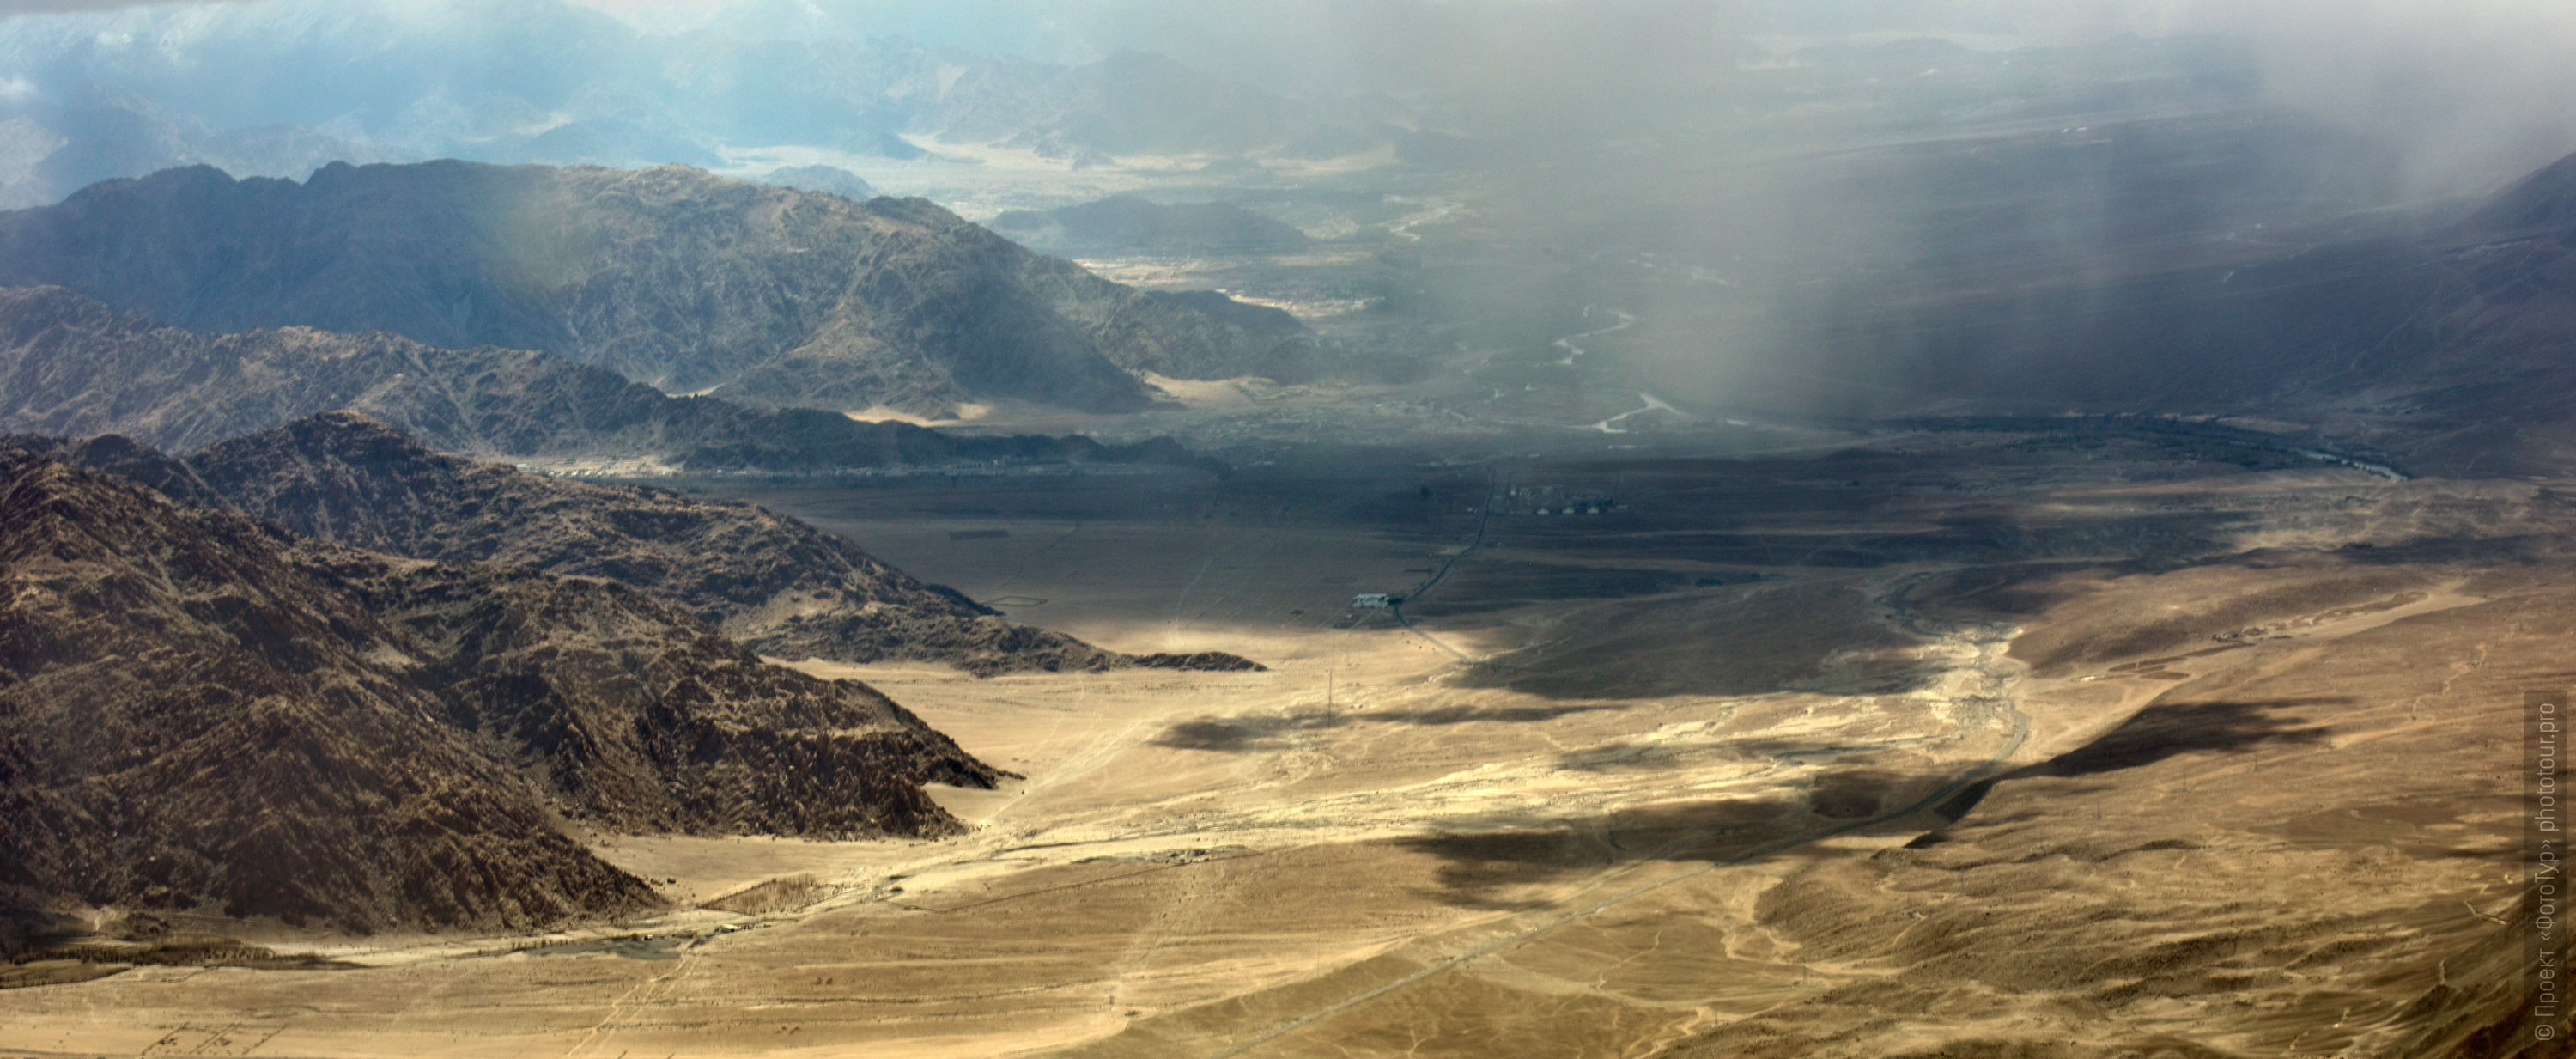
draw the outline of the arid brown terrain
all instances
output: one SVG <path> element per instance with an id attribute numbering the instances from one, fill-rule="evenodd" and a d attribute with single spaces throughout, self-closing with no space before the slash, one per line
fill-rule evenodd
<path id="1" fill-rule="evenodd" d="M 382 1041 L 447 1054 L 1367 1055 L 2466 1055 L 2511 1004 L 2512 961 L 2498 949 L 2521 909 L 2517 761 L 2523 692 L 2565 679 L 2567 504 L 2554 482 L 2396 481 L 2326 464 L 2253 473 L 2145 438 L 2069 447 L 2043 435 L 1954 433 L 1859 437 L 1841 454 L 1736 459 L 1558 456 L 1458 469 L 1384 453 L 1362 474 L 1336 452 L 1243 475 L 1074 478 L 1020 490 L 914 482 L 762 492 L 762 499 L 1025 618 L 1119 651 L 1233 650 L 1273 663 L 1271 672 L 973 676 L 912 663 L 804 668 L 865 678 L 992 766 L 1022 775 L 992 791 L 932 789 L 972 831 L 939 845 L 598 836 L 592 848 L 688 910 L 525 941 L 315 937 L 293 946 L 348 965 L 331 969 L 137 969 L 76 986 L 0 991 L 0 1016 L 23 1054 L 92 1054 L 223 1041 L 254 1054 L 372 1054 Z M 1616 507 L 1588 516 L 1481 510 L 1498 487 L 1616 482 Z M 1412 593 L 1402 617 L 1347 606 L 1366 591 Z"/>
<path id="2" fill-rule="evenodd" d="M 953 834 L 959 823 L 920 791 L 925 781 L 989 787 L 1000 775 L 871 688 L 776 667 L 685 614 L 616 583 L 480 562 L 420 562 L 305 540 L 266 524 L 19 445 L 3 449 L 7 504 L 0 551 L 9 583 L 0 718 L 0 790 L 7 822 L 0 937 L 14 960 L 41 959 L 83 933 L 150 941 L 173 914 L 364 934 L 387 929 L 520 929 L 634 913 L 660 904 L 644 881 L 599 860 L 566 833 L 566 817 L 614 832 L 862 836 Z M 115 463 L 150 468 L 153 454 L 127 449 Z M 82 924 L 72 908 L 103 910 Z"/>
<path id="3" fill-rule="evenodd" d="M 2576 682 L 2576 477 L 2566 456 L 2576 159 L 2462 200 L 2399 201 L 2398 152 L 2352 129 L 2252 100 L 2235 59 L 2192 42 L 2128 40 L 2055 50 L 1896 41 L 1694 68 L 1760 91 L 1403 137 L 1365 172 L 1231 158 L 1094 159 L 1087 144 L 1174 129 L 1073 129 L 1106 92 L 1181 80 L 1132 56 L 1085 67 L 1054 116 L 967 64 L 939 75 L 979 153 L 884 172 L 884 183 L 954 180 L 960 209 L 1097 258 L 1043 259 L 920 199 L 856 201 L 661 169 L 332 166 L 300 184 L 174 170 L 0 218 L 0 278 L 77 286 L 0 290 L 0 425 L 80 437 L 17 439 L 1 484 L 0 1055 L 1399 1057 L 2166 1059 L 2557 1056 L 2527 1015 L 2528 937 L 2549 924 L 2526 843 L 2525 702 Z M 1040 182 L 1003 152 L 1065 160 Z"/>

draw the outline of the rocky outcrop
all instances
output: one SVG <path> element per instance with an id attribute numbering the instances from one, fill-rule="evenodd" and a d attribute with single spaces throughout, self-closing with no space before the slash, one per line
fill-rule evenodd
<path id="1" fill-rule="evenodd" d="M 0 284 L 55 284 L 186 327 L 217 332 L 296 326 L 351 333 L 385 331 L 445 349 L 492 346 L 552 353 L 672 392 L 707 392 L 760 404 L 945 412 L 961 402 L 1009 399 L 1107 412 L 1142 408 L 1148 398 L 1133 369 L 1209 378 L 1253 374 L 1292 378 L 1312 369 L 1312 344 L 1303 332 L 1244 327 L 1239 317 L 1109 283 L 1064 260 L 1040 257 L 923 199 L 865 201 L 729 180 L 677 165 L 637 171 L 446 163 L 324 167 L 305 182 L 234 179 L 204 166 L 97 184 L 57 205 L 0 215 Z"/>

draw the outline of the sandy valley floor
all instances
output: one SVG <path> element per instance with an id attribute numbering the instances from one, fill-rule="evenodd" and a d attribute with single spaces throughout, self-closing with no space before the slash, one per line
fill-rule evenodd
<path id="1" fill-rule="evenodd" d="M 845 1055 L 894 1056 L 2411 1055 L 2481 1008 L 2475 953 L 2513 910 L 2513 769 L 2521 690 L 2569 680 L 2576 582 L 2531 557 L 2561 516 L 2546 489 L 2525 483 L 2392 483 L 2337 470 L 2133 479 L 2022 463 L 2007 471 L 1942 470 L 1884 498 L 1844 497 L 1844 469 L 1786 462 L 1762 467 L 1632 469 L 1636 522 L 1596 529 L 1448 512 L 1407 526 L 1248 510 L 1221 497 L 1150 519 L 1068 519 L 942 494 L 768 498 L 1013 613 L 1120 649 L 1229 649 L 1270 665 L 1266 673 L 967 677 L 940 670 L 800 664 L 872 682 L 1020 782 L 937 795 L 975 830 L 955 842 L 847 843 L 603 836 L 602 851 L 673 897 L 669 915 L 545 939 L 343 939 L 321 945 L 347 969 L 142 968 L 86 984 L 0 991 L 0 1055 L 502 1056 Z M 1343 606 L 1354 592 L 1402 588 L 1476 541 L 1405 627 Z M 2175 512 L 2205 512 L 2185 546 L 2140 537 Z M 2152 549 L 2199 549 L 2191 561 L 2138 561 Z M 1722 515 L 1690 508 L 1699 493 L 1734 498 Z"/>

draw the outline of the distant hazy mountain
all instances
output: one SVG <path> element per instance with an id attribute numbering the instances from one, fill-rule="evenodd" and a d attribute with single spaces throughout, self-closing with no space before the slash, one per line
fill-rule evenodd
<path id="1" fill-rule="evenodd" d="M 1040 250 L 1071 252 L 1137 252 L 1175 254 L 1258 253 L 1287 251 L 1306 247 L 1314 241 L 1297 227 L 1227 203 L 1160 204 L 1135 196 L 1124 195 L 1046 211 L 1006 211 L 992 221 L 992 228 Z"/>
<path id="2" fill-rule="evenodd" d="M 564 837 L 557 812 L 626 832 L 940 835 L 959 825 L 918 790 L 924 780 L 989 785 L 996 774 L 871 689 L 773 667 L 689 617 L 616 584 L 484 563 L 422 563 L 304 541 L 229 511 L 195 507 L 138 483 L 65 461 L 89 457 L 170 486 L 192 472 L 144 449 L 21 438 L 0 445 L 0 589 L 0 907 L 40 910 L 72 905 L 220 912 L 362 931 L 401 926 L 518 927 L 637 910 L 656 902 L 650 888 Z"/>
<path id="3" fill-rule="evenodd" d="M 0 210 L 50 204 L 83 187 L 102 180 L 191 165 L 211 165 L 236 175 L 301 178 L 330 161 L 372 162 L 410 160 L 407 152 L 354 143 L 300 125 L 268 124 L 213 130 L 189 115 L 170 113 L 130 93 L 94 88 L 62 101 L 0 92 Z"/>
<path id="4" fill-rule="evenodd" d="M 2336 225 L 2273 226 L 2258 240 L 2232 240 L 2171 251 L 2129 268 L 2015 276 L 2006 284 L 1970 263 L 1921 269 L 1896 281 L 1850 288 L 1820 311 L 1815 360 L 1892 393 L 2044 408 L 2152 409 L 2289 416 L 2326 423 L 2432 470 L 2506 472 L 2576 461 L 2576 363 L 2565 355 L 2576 334 L 2576 157 L 2526 178 L 2465 218 L 2384 213 Z"/>
<path id="5" fill-rule="evenodd" d="M 767 655 L 858 662 L 909 660 L 942 662 L 982 674 L 1021 670 L 1095 670 L 1139 665 L 1210 669 L 1255 668 L 1229 655 L 1132 657 L 1096 648 L 1061 634 L 1012 623 L 950 589 L 923 583 L 833 535 L 749 505 L 695 501 L 661 490 L 573 482 L 433 453 L 378 423 L 340 412 L 222 443 L 191 456 L 185 463 L 212 493 L 243 510 L 318 539 L 422 559 L 483 562 L 618 581 L 678 607 Z"/>
<path id="6" fill-rule="evenodd" d="M 160 324 L 60 288 L 0 288 L 0 429 L 77 436 L 117 432 L 181 453 L 324 411 L 354 409 L 401 428 L 434 448 L 484 456 L 658 458 L 676 466 L 705 470 L 760 469 L 785 471 L 968 461 L 1023 463 L 1187 461 L 1190 456 L 1166 440 L 1110 447 L 1083 437 L 957 436 L 897 422 L 857 422 L 833 411 L 753 409 L 715 398 L 674 398 L 600 368 L 575 365 L 548 354 L 506 349 L 442 350 L 388 334 L 340 335 L 300 328 L 209 336 Z"/>
<path id="7" fill-rule="evenodd" d="M 2496 195 L 2460 226 L 2459 231 L 2470 237 L 2488 240 L 2527 238 L 2552 241 L 2562 246 L 2576 230 L 2576 155 L 2572 155 L 2534 173 Z"/>
<path id="8" fill-rule="evenodd" d="M 462 0 L 425 7 L 396 0 L 272 0 L 259 4 L 138 6 L 100 12 L 20 16 L 0 21 L 0 81 L 36 103 L 63 103 L 103 88 L 206 134 L 282 126 L 312 128 L 351 146 L 346 159 L 456 157 L 493 162 L 704 165 L 727 145 L 804 145 L 899 159 L 921 155 L 906 135 L 1025 148 L 1063 157 L 1220 150 L 1337 156 L 1387 142 L 1383 125 L 1332 106 L 1290 100 L 1157 57 L 1127 53 L 1071 67 L 933 48 L 897 38 L 863 39 L 858 28 L 791 4 L 671 35 L 646 34 L 582 5 L 555 0 Z M 88 179 L 140 175 L 196 156 L 86 169 Z M 35 139 L 19 139 L 18 151 L 51 154 Z M 14 137 L 0 128 L 0 157 Z"/>
<path id="9" fill-rule="evenodd" d="M 1134 370 L 1192 379 L 1255 375 L 1295 380 L 1315 371 L 1315 344 L 1282 313 L 1147 295 L 1031 252 L 921 199 L 866 202 L 716 178 L 681 166 L 633 172 L 441 163 L 324 168 L 306 182 L 231 179 L 206 167 L 96 185 L 57 206 L 0 214 L 0 284 L 56 284 L 190 328 L 228 331 L 296 324 L 346 332 L 388 330 L 438 347 L 498 346 L 552 352 L 675 392 L 701 391 L 760 404 L 945 411 L 960 402 L 1012 399 L 1103 411 L 1139 408 L 1148 400 Z"/>

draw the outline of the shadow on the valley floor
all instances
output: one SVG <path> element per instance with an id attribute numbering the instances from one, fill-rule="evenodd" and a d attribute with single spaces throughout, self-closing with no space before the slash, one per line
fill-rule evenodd
<path id="1" fill-rule="evenodd" d="M 0 962 L 19 960 L 41 950 L 65 944 L 91 932 L 88 923 L 59 911 L 21 903 L 0 895 Z"/>
<path id="2" fill-rule="evenodd" d="M 2033 778 L 2074 778 L 2139 768 L 2189 753 L 2236 753 L 2272 743 L 2315 744 L 2327 738 L 2332 728 L 2285 712 L 2302 707 L 2343 705 L 2353 701 L 2344 697 L 2301 698 L 2152 704 L 2091 742 L 2048 759 L 1968 786 L 1936 812 L 1954 823 L 1964 818 L 2000 783 Z"/>
<path id="3" fill-rule="evenodd" d="M 1785 794 L 1776 798 L 1755 798 L 1674 804 L 1557 821 L 1501 826 L 1491 830 L 1452 832 L 1396 840 L 1396 846 L 1441 859 L 1436 875 L 1440 900 L 1456 906 L 1508 910 L 1538 907 L 1562 896 L 1549 892 L 1562 882 L 1628 864 L 1650 861 L 1722 861 L 1737 858 L 1776 840 L 1806 809 L 1805 799 Z"/>
<path id="4" fill-rule="evenodd" d="M 1979 565 L 2075 559 L 2098 562 L 2108 559 L 2150 556 L 2171 562 L 2225 553 L 2227 540 L 2250 519 L 2242 513 L 2222 511 L 2154 512 L 2064 515 L 2031 513 L 1996 504 L 1961 510 L 1921 513 L 1932 527 L 1901 533 L 1876 532 L 1876 519 L 1859 512 L 1842 515 L 1807 511 L 1808 518 L 1784 530 L 1709 531 L 1674 525 L 1653 526 L 1651 534 L 1576 531 L 1571 523 L 1554 531 L 1528 530 L 1512 534 L 1515 540 L 1568 555 L 1663 559 L 1758 568 L 1868 569 L 1920 563 Z"/>
<path id="5" fill-rule="evenodd" d="M 1502 909 L 1534 908 L 1563 898 L 1556 885 L 1615 867 L 1649 861 L 1719 863 L 1804 855 L 1800 839 L 1879 826 L 1917 826 L 1923 808 L 1955 824 L 1999 784 L 2019 779 L 2089 777 L 2145 767 L 2185 754 L 2242 753 L 2267 745 L 2318 743 L 2331 729 L 2308 722 L 2293 710 L 2346 703 L 2341 697 L 2158 704 L 2085 745 L 2035 764 L 1949 790 L 1968 773 L 1965 764 L 1956 772 L 1913 773 L 1859 765 L 1821 768 L 1804 784 L 1761 796 L 1672 803 L 1604 813 L 1498 822 L 1490 827 L 1395 840 L 1402 848 L 1438 857 L 1442 900 L 1462 906 Z M 1772 741 L 1761 744 L 1762 755 L 1796 763 L 1825 761 L 1868 748 L 1825 745 L 1804 749 Z"/>
<path id="6" fill-rule="evenodd" d="M 1225 717 L 1206 716 L 1173 725 L 1150 742 L 1154 745 L 1178 749 L 1226 752 L 1246 752 L 1285 748 L 1297 734 L 1367 725 L 1449 726 L 1473 723 L 1529 723 L 1547 721 L 1574 714 L 1613 710 L 1619 707 L 1598 704 L 1492 708 L 1458 707 L 1419 710 L 1345 711 L 1313 710 L 1284 714 Z"/>
<path id="7" fill-rule="evenodd" d="M 2144 766 L 2188 752 L 2236 752 L 2273 742 L 2314 743 L 2326 738 L 2329 726 L 2306 724 L 2304 718 L 2283 712 L 2303 707 L 2344 705 L 2353 701 L 2345 696 L 2153 704 L 2089 743 L 2011 775 L 2081 776 Z"/>
<path id="8" fill-rule="evenodd" d="M 1630 773 L 1671 770 L 1688 760 L 1709 758 L 1712 748 L 1695 742 L 1644 739 L 1595 744 L 1559 754 L 1554 766 L 1563 772 Z M 1880 755 L 1892 749 L 1908 748 L 1922 741 L 1912 740 L 1875 744 L 1821 744 L 1782 739 L 1754 738 L 1729 741 L 1716 753 L 1745 763 L 1770 762 L 1783 767 L 1831 765 L 1843 758 Z"/>
<path id="9" fill-rule="evenodd" d="M 2380 566 L 2410 566 L 2469 563 L 2500 564 L 2519 562 L 2543 562 L 2564 558 L 2576 543 L 2566 534 L 2527 533 L 2487 537 L 2450 536 L 2421 538 L 2388 544 L 2346 545 L 2335 553 L 2338 558 L 2357 565 Z"/>
<path id="10" fill-rule="evenodd" d="M 1937 674 L 1915 655 L 1924 638 L 1895 626 L 1864 584 L 1846 580 L 1729 586 L 1705 592 L 1594 606 L 1569 614 L 1536 642 L 1465 668 L 1452 679 L 1461 687 L 1499 688 L 1560 701 L 1651 698 L 1688 695 L 1748 695 L 1811 687 L 1852 694 L 1895 694 L 1920 686 Z"/>
<path id="11" fill-rule="evenodd" d="M 1823 772 L 1808 786 L 1752 797 L 1679 802 L 1572 817 L 1504 823 L 1482 830 L 1462 830 L 1395 840 L 1395 846 L 1441 859 L 1437 875 L 1441 900 L 1458 906 L 1510 910 L 1538 907 L 1563 897 L 1553 891 L 1558 884 L 1610 869 L 1647 862 L 1724 863 L 1796 854 L 1798 837 L 1866 826 L 1873 816 L 1902 810 L 1947 783 L 1950 778 L 1855 767 Z"/>

